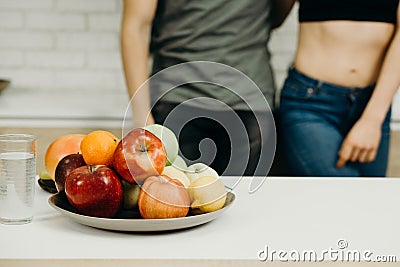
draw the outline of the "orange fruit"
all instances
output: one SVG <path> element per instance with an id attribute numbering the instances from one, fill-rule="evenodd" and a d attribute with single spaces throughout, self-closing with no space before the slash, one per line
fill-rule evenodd
<path id="1" fill-rule="evenodd" d="M 89 165 L 104 165 L 111 166 L 113 155 L 119 141 L 120 140 L 111 133 L 107 131 L 101 130 L 97 130 L 88 134 L 82 141 L 80 145 L 81 152 L 85 162 Z"/>

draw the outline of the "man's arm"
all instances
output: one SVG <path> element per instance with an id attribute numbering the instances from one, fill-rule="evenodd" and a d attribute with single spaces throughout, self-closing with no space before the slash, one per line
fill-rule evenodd
<path id="1" fill-rule="evenodd" d="M 296 0 L 272 0 L 272 10 L 271 14 L 272 24 L 272 28 L 274 29 L 282 25 L 286 18 L 289 14 Z"/>
<path id="2" fill-rule="evenodd" d="M 140 127 L 145 125 L 155 123 L 150 112 L 150 97 L 149 88 L 142 88 L 138 90 L 143 83 L 149 78 L 148 64 L 150 39 L 150 31 L 157 7 L 157 0 L 124 0 L 121 30 L 121 48 L 124 73 L 127 87 L 130 98 L 132 98 L 131 106 L 133 113 L 133 119 L 134 127 Z"/>

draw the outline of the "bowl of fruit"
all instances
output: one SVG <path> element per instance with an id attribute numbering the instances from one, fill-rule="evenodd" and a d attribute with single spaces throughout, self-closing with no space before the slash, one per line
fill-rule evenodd
<path id="1" fill-rule="evenodd" d="M 54 183 L 53 194 L 48 200 L 51 207 L 78 223 L 97 228 L 118 231 L 138 231 L 142 232 L 165 231 L 194 227 L 212 221 L 228 209 L 235 200 L 235 195 L 219 178 L 217 172 L 205 164 L 199 163 L 188 166 L 178 154 L 179 147 L 177 139 L 173 132 L 165 126 L 155 124 L 140 128 L 133 129 L 120 139 L 108 131 L 98 130 L 85 135 L 73 134 L 62 136 L 53 141 L 46 151 L 45 160 L 46 171 L 41 173 L 39 183 L 45 189 L 46 181 Z"/>

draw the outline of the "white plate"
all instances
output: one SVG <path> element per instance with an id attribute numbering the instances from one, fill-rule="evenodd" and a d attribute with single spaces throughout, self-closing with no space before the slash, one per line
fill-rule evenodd
<path id="1" fill-rule="evenodd" d="M 48 201 L 50 205 L 64 215 L 81 224 L 97 228 L 118 231 L 148 232 L 167 231 L 188 228 L 200 225 L 212 221 L 224 212 L 231 206 L 235 199 L 235 194 L 231 192 L 227 192 L 227 199 L 223 208 L 213 212 L 195 215 L 191 209 L 188 216 L 182 218 L 160 219 L 142 219 L 138 211 L 126 212 L 126 211 L 119 213 L 116 217 L 112 219 L 87 216 L 79 214 L 76 211 L 69 203 L 64 192 L 60 192 L 49 197 Z"/>

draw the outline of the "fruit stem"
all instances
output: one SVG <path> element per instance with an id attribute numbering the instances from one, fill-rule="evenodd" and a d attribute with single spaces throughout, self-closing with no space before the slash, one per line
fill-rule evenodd
<path id="1" fill-rule="evenodd" d="M 146 146 L 147 145 L 143 143 L 141 144 L 140 145 L 140 149 L 139 147 L 140 152 L 146 152 L 147 151 Z"/>
<path id="2" fill-rule="evenodd" d="M 96 168 L 95 165 L 88 165 L 88 169 L 89 173 L 93 173 L 94 172 Z"/>

